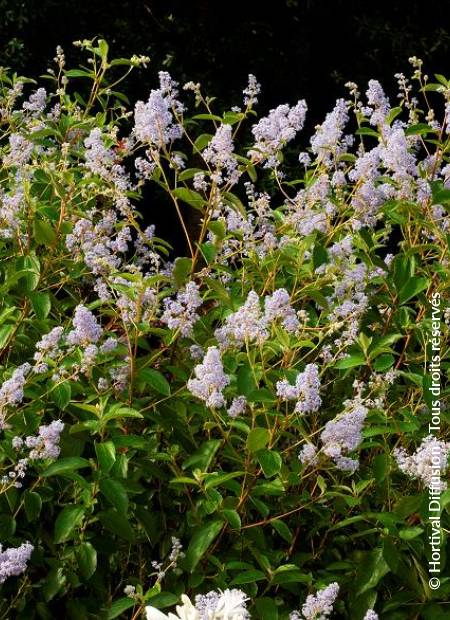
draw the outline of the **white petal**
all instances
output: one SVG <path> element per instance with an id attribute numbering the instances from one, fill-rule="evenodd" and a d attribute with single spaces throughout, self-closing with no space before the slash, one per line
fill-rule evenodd
<path id="1" fill-rule="evenodd" d="M 178 616 L 181 620 L 200 620 L 200 617 L 195 607 L 187 596 L 184 594 L 180 596 L 183 604 L 182 606 L 177 606 L 176 609 Z"/>
<path id="2" fill-rule="evenodd" d="M 146 609 L 146 616 L 147 620 L 168 620 L 168 616 L 167 616 L 157 609 L 151 606 L 147 606 Z"/>

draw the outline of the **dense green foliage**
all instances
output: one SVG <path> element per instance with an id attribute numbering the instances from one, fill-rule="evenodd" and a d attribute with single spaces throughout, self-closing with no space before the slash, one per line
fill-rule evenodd
<path id="1" fill-rule="evenodd" d="M 428 497 L 422 476 L 408 476 L 393 449 L 404 448 L 411 455 L 427 435 L 433 407 L 424 370 L 432 331 L 430 299 L 441 296 L 441 368 L 443 384 L 449 377 L 448 316 L 444 311 L 449 297 L 449 138 L 440 94 L 448 101 L 450 87 L 444 77 L 425 83 L 417 59 L 414 83 L 423 99 L 413 102 L 408 85 L 393 109 L 374 83 L 364 106 L 354 86 L 348 102 L 342 101 L 315 136 L 300 165 L 293 157 L 295 135 L 303 126 L 304 104 L 274 112 L 260 125 L 255 112 L 257 85 L 250 83 L 243 108 L 222 111 L 194 83 L 187 86 L 185 109 L 170 77 L 162 73 L 160 88 L 135 107 L 134 121 L 117 76 L 147 62 L 145 58 L 109 60 L 106 42 L 80 44 L 91 60 L 79 69 L 66 69 L 61 50 L 53 74 L 48 75 L 52 94 L 37 91 L 29 100 L 32 84 L 3 71 L 0 94 L 0 284 L 1 416 L 0 459 L 5 477 L 0 498 L 0 540 L 4 548 L 16 548 L 27 540 L 35 547 L 22 575 L 7 577 L 1 587 L 0 618 L 137 619 L 146 605 L 171 609 L 182 595 L 236 587 L 247 592 L 252 618 L 286 620 L 312 590 L 336 581 L 341 586 L 334 617 L 359 620 L 373 607 L 383 620 L 445 619 L 450 586 L 446 555 L 450 492 L 442 492 L 442 569 L 440 589 L 433 593 L 428 584 Z M 140 225 L 139 195 L 147 183 L 166 193 L 183 229 L 188 210 L 198 212 L 196 235 L 186 229 L 189 255 L 168 262 L 168 244 Z M 58 453 L 51 454 L 40 433 L 39 455 L 32 457 L 25 439 L 59 419 L 64 423 Z M 448 437 L 447 387 L 442 387 L 441 441 Z M 326 437 L 337 431 L 331 422 L 344 419 L 353 439 Z M 8 476 L 26 454 L 29 458 L 24 478 Z M 343 134 L 348 115 L 356 130 L 354 146 Z M 180 540 L 185 553 L 174 560 L 172 536 Z M 440 97 L 435 115 L 426 105 L 430 94 Z M 317 449 L 312 458 L 299 458 L 299 452 L 311 444 Z M 130 585 L 137 589 L 133 598 L 122 592 Z M 282 148 L 289 142 L 292 148 L 283 162 Z M 445 464 L 448 456 L 448 444 L 440 443 Z M 52 332 L 51 346 L 41 339 Z"/>

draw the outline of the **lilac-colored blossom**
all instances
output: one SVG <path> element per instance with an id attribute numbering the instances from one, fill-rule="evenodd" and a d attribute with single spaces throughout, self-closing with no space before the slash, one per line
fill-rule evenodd
<path id="1" fill-rule="evenodd" d="M 204 160 L 214 168 L 212 176 L 213 180 L 219 185 L 225 182 L 236 183 L 240 175 L 237 166 L 237 161 L 234 152 L 234 148 L 232 136 L 232 126 L 228 124 L 222 124 L 217 129 L 215 134 L 208 145 L 202 153 Z"/>
<path id="2" fill-rule="evenodd" d="M 317 160 L 328 166 L 331 165 L 332 157 L 340 154 L 339 147 L 345 125 L 348 120 L 347 104 L 344 99 L 338 99 L 332 112 L 328 113 L 323 123 L 316 128 L 316 132 L 310 141 L 312 150 L 317 156 Z"/>
<path id="3" fill-rule="evenodd" d="M 217 347 L 209 347 L 206 353 L 202 363 L 195 366 L 194 370 L 195 378 L 188 381 L 187 388 L 193 395 L 205 402 L 207 407 L 218 409 L 225 405 L 225 400 L 222 391 L 230 382 L 229 376 L 224 373 L 220 352 Z"/>
<path id="4" fill-rule="evenodd" d="M 319 460 L 317 456 L 317 448 L 311 443 L 307 442 L 302 448 L 298 456 L 301 463 L 306 466 L 313 466 L 318 464 Z"/>
<path id="5" fill-rule="evenodd" d="M 255 144 L 250 150 L 248 154 L 253 160 L 258 162 L 267 160 L 266 166 L 273 168 L 277 165 L 276 155 L 282 148 L 286 144 L 294 139 L 296 135 L 303 127 L 307 109 L 306 101 L 301 100 L 291 108 L 288 104 L 281 105 L 270 111 L 268 116 L 263 118 L 252 128 L 252 132 L 255 138 Z"/>
<path id="6" fill-rule="evenodd" d="M 261 86 L 258 82 L 256 78 L 253 74 L 248 74 L 248 83 L 247 87 L 243 90 L 244 98 L 244 105 L 248 107 L 252 107 L 254 105 L 258 102 L 257 96 L 261 93 Z"/>
<path id="7" fill-rule="evenodd" d="M 247 342 L 263 342 L 268 336 L 268 332 L 265 326 L 261 310 L 259 297 L 255 291 L 250 291 L 245 302 L 238 310 L 227 317 L 223 327 L 216 329 L 215 335 L 221 346 L 226 347 L 235 345 L 241 345 Z"/>
<path id="8" fill-rule="evenodd" d="M 344 455 L 355 450 L 362 441 L 362 430 L 368 411 L 366 407 L 359 403 L 348 403 L 347 411 L 327 423 L 320 437 L 323 444 L 323 453 L 333 459 L 337 467 L 344 471 L 354 472 L 358 465 L 358 461 Z"/>
<path id="9" fill-rule="evenodd" d="M 271 295 L 264 298 L 264 314 L 263 321 L 268 325 L 278 320 L 281 320 L 283 327 L 290 333 L 295 333 L 298 329 L 300 324 L 295 311 L 290 304 L 290 298 L 288 292 L 284 289 L 278 289 Z"/>
<path id="10" fill-rule="evenodd" d="M 192 281 L 187 283 L 185 287 L 179 290 L 175 299 L 168 299 L 164 300 L 165 309 L 161 317 L 161 321 L 169 326 L 169 328 L 180 331 L 183 336 L 188 337 L 192 335 L 194 325 L 199 317 L 197 311 L 202 304 L 202 299 L 199 292 L 199 286 Z"/>
<path id="11" fill-rule="evenodd" d="M 26 570 L 28 561 L 29 561 L 34 548 L 28 541 L 15 548 L 11 548 L 3 549 L 3 547 L 0 543 L 0 583 L 4 583 L 7 578 L 13 576 L 17 576 L 21 574 Z"/>
<path id="12" fill-rule="evenodd" d="M 69 332 L 66 339 L 69 345 L 86 345 L 92 343 L 96 343 L 100 338 L 102 334 L 102 329 L 92 312 L 83 305 L 81 304 L 76 307 L 73 320 L 73 325 L 74 329 Z"/>
<path id="13" fill-rule="evenodd" d="M 21 403 L 24 397 L 24 387 L 26 380 L 26 374 L 30 371 L 31 367 L 29 363 L 25 363 L 15 369 L 11 377 L 3 382 L 0 388 L 0 429 L 4 429 L 6 426 L 6 422 L 4 410 L 7 406 L 16 406 Z"/>
<path id="14" fill-rule="evenodd" d="M 450 442 L 444 442 L 431 435 L 423 439 L 416 451 L 410 456 L 403 447 L 394 449 L 394 456 L 401 471 L 410 477 L 421 481 L 425 487 L 430 487 L 443 491 L 447 488 L 447 483 L 440 477 L 447 471 L 448 465 L 448 458 L 450 454 Z"/>
<path id="15" fill-rule="evenodd" d="M 173 81 L 168 73 L 164 72 L 159 72 L 160 88 L 151 91 L 148 101 L 145 103 L 139 100 L 136 104 L 134 116 L 135 122 L 134 132 L 137 138 L 140 142 L 147 143 L 158 149 L 168 144 L 181 137 L 183 132 L 182 126 L 174 119 L 174 113 L 182 114 L 183 106 L 176 98 L 178 94 L 177 89 L 177 83 Z"/>
<path id="16" fill-rule="evenodd" d="M 55 459 L 59 456 L 60 450 L 59 444 L 60 440 L 60 436 L 64 428 L 64 424 L 59 420 L 55 420 L 48 425 L 41 425 L 36 436 L 27 436 L 24 443 L 30 451 L 28 456 L 30 460 L 49 459 Z"/>
<path id="17" fill-rule="evenodd" d="M 327 620 L 333 611 L 333 607 L 339 592 L 339 585 L 335 582 L 318 591 L 315 595 L 309 594 L 302 608 L 302 616 L 297 612 L 293 612 L 290 616 L 290 620 Z"/>
<path id="18" fill-rule="evenodd" d="M 290 384 L 287 380 L 278 381 L 276 386 L 277 392 L 277 396 L 284 400 L 296 400 L 295 412 L 302 414 L 310 413 L 318 411 L 322 401 L 319 394 L 320 390 L 320 381 L 318 368 L 316 364 L 308 364 L 305 368 L 305 370 L 297 375 L 296 381 L 294 386 Z"/>
<path id="19" fill-rule="evenodd" d="M 367 112 L 370 117 L 370 123 L 373 125 L 383 125 L 386 121 L 386 117 L 390 109 L 389 100 L 388 100 L 380 83 L 376 80 L 371 79 L 368 84 L 368 88 L 366 92 L 367 99 L 369 104 L 373 108 L 369 108 Z"/>
<path id="20" fill-rule="evenodd" d="M 231 404 L 227 411 L 230 418 L 235 418 L 244 413 L 247 405 L 247 400 L 245 396 L 241 395 L 233 399 Z"/>
<path id="21" fill-rule="evenodd" d="M 34 147 L 33 143 L 19 133 L 12 133 L 9 138 L 9 143 L 10 149 L 8 154 L 4 158 L 4 163 L 5 165 L 21 167 L 28 163 L 28 162 L 31 157 Z"/>

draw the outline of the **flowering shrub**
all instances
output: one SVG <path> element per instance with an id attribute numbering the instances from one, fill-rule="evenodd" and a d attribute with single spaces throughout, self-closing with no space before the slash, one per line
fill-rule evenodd
<path id="1" fill-rule="evenodd" d="M 308 142 L 301 134 L 307 112 L 306 102 L 279 106 L 258 120 L 255 111 L 261 86 L 250 75 L 242 105 L 220 113 L 195 83 L 180 88 L 164 71 L 147 101 L 131 105 L 117 87 L 133 68 L 147 63 L 147 58 L 109 60 L 106 41 L 79 43 L 89 57 L 85 68 L 67 69 L 59 48 L 47 89 L 2 70 L 0 109 L 1 386 L 0 605 L 1 618 L 147 618 L 296 620 L 444 618 L 450 585 L 445 555 L 450 493 L 445 490 L 450 443 L 446 427 L 449 365 L 448 322 L 450 166 L 449 162 L 450 84 L 440 75 L 431 83 L 415 58 L 412 82 L 398 74 L 399 100 L 394 107 L 374 79 L 362 97 L 353 83 Z M 175 258 L 153 226 L 141 225 L 140 192 L 147 183 L 167 193 L 185 234 L 189 255 Z M 442 492 L 441 589 L 431 592 L 426 573 L 432 530 L 427 515 L 429 484 Z M 426 360 L 437 359 L 430 346 L 440 299 L 442 412 L 429 389 L 436 373 L 423 373 Z M 198 216 L 198 228 L 186 224 L 191 208 Z M 433 454 L 439 452 L 438 476 L 433 469 Z M 144 208 L 159 209 L 158 198 Z"/>

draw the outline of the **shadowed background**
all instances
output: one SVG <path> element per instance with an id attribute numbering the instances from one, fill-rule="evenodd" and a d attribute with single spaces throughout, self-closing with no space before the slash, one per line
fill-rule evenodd
<path id="1" fill-rule="evenodd" d="M 397 72 L 411 73 L 408 57 L 415 55 L 423 59 L 425 72 L 449 75 L 450 42 L 449 25 L 450 3 L 440 0 L 422 0 L 363 2 L 359 0 L 278 0 L 273 2 L 184 0 L 0 0 L 0 63 L 30 77 L 36 77 L 45 72 L 59 43 L 64 49 L 69 67 L 80 62 L 79 50 L 71 45 L 74 40 L 101 36 L 109 41 L 112 57 L 146 54 L 152 58 L 147 71 L 135 71 L 123 88 L 132 102 L 148 97 L 149 90 L 157 85 L 157 70 L 166 69 L 181 83 L 191 80 L 202 82 L 204 93 L 218 97 L 216 110 L 240 104 L 248 73 L 254 73 L 263 86 L 257 113 L 262 114 L 280 103 L 294 104 L 299 98 L 306 98 L 309 107 L 304 136 L 310 136 L 314 127 L 333 106 L 336 98 L 347 94 L 344 84 L 349 80 L 357 82 L 363 93 L 370 78 L 379 79 L 389 95 L 395 99 L 396 83 L 393 74 Z M 176 253 L 183 252 L 181 232 L 168 209 L 161 218 L 152 210 L 158 233 L 176 246 Z"/>
<path id="2" fill-rule="evenodd" d="M 374 3 L 351 0 L 279 0 L 271 2 L 180 0 L 0 0 L 0 64 L 9 66 L 24 74 L 34 76 L 44 72 L 58 43 L 64 48 L 69 60 L 77 60 L 76 51 L 71 44 L 73 40 L 100 35 L 107 39 L 113 56 L 145 54 L 152 58 L 151 69 L 128 84 L 130 98 L 143 97 L 154 84 L 156 71 L 164 67 L 179 81 L 201 81 L 207 91 L 226 102 L 239 103 L 248 72 L 254 72 L 263 86 L 261 104 L 265 109 L 285 101 L 293 104 L 298 98 L 306 98 L 314 121 L 318 122 L 332 106 L 335 98 L 344 94 L 344 82 L 353 80 L 363 88 L 370 77 L 380 79 L 388 90 L 396 85 L 392 73 L 408 70 L 408 56 L 417 55 L 425 60 L 425 71 L 447 73 L 450 47 L 449 23 L 450 3 L 440 0 L 379 1 Z"/>

